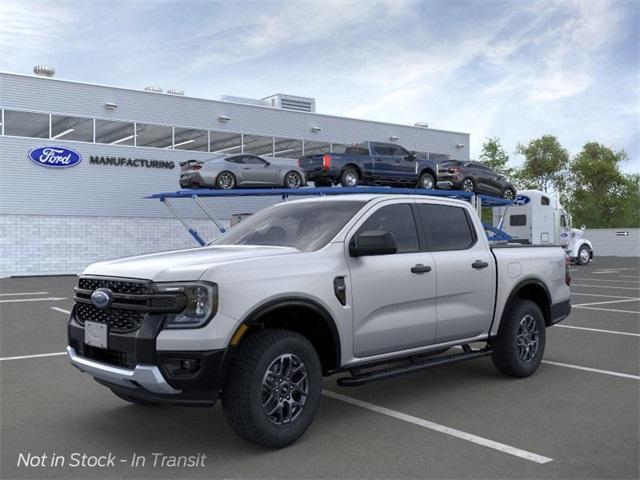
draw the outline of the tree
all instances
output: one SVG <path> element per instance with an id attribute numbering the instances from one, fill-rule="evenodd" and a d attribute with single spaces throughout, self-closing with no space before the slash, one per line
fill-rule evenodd
<path id="1" fill-rule="evenodd" d="M 551 135 L 543 135 L 542 137 L 531 140 L 526 144 L 518 144 L 516 152 L 523 155 L 525 159 L 523 166 L 517 173 L 518 183 L 528 188 L 533 187 L 548 192 L 552 187 L 557 191 L 562 191 L 566 183 L 566 169 L 569 162 L 569 154 L 567 150 L 563 148 L 556 137 Z"/>
<path id="2" fill-rule="evenodd" d="M 635 227 L 640 226 L 640 212 L 638 208 L 640 202 L 639 175 L 625 175 L 620 171 L 619 163 L 628 159 L 626 153 L 622 150 L 615 152 L 608 147 L 596 142 L 588 142 L 583 147 L 579 154 L 574 157 L 571 163 L 569 171 L 570 189 L 571 196 L 568 202 L 568 207 L 574 218 L 574 223 L 578 225 L 585 224 L 592 228 Z"/>
<path id="3" fill-rule="evenodd" d="M 513 169 L 506 166 L 509 161 L 509 156 L 502 146 L 499 138 L 494 137 L 492 138 L 487 138 L 482 147 L 482 151 L 479 157 L 480 162 L 488 167 L 501 174 L 509 176 Z"/>

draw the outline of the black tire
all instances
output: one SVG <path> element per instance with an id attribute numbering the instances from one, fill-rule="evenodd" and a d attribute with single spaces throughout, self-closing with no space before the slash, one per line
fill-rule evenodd
<path id="1" fill-rule="evenodd" d="M 357 170 L 351 167 L 348 167 L 343 170 L 341 175 L 340 182 L 343 187 L 353 187 L 357 186 L 360 180 L 359 174 L 358 174 Z"/>
<path id="2" fill-rule="evenodd" d="M 582 245 L 579 250 L 575 261 L 580 266 L 588 264 L 590 260 L 591 254 L 590 255 L 590 250 L 586 245 Z"/>
<path id="3" fill-rule="evenodd" d="M 269 448 L 281 448 L 293 443 L 308 429 L 316 414 L 320 400 L 322 385 L 322 373 L 320 361 L 314 348 L 304 336 L 294 332 L 283 330 L 268 329 L 255 332 L 245 339 L 235 351 L 222 392 L 222 405 L 225 416 L 231 427 L 240 437 L 250 442 Z M 289 388 L 294 384 L 282 378 L 282 383 L 277 383 L 277 378 L 268 374 L 279 359 L 288 355 L 298 359 L 306 371 L 307 386 L 307 394 L 303 396 L 298 392 L 298 401 L 304 400 L 300 410 L 290 416 L 290 421 L 280 422 L 266 411 L 272 404 L 268 400 L 273 398 L 278 406 L 283 402 L 272 395 L 275 391 L 285 396 L 288 391 L 292 400 L 284 398 L 284 402 L 295 401 L 294 391 Z M 288 409 L 280 410 L 276 408 L 273 415 L 279 418 L 279 413 L 284 414 Z M 299 370 L 292 370 L 295 375 L 301 375 Z M 294 412 L 294 407 L 289 407 L 288 412 Z M 270 383 L 268 387 L 264 383 L 268 378 Z M 285 364 L 281 363 L 280 368 L 285 370 Z"/>
<path id="4" fill-rule="evenodd" d="M 491 343 L 493 351 L 492 358 L 495 367 L 505 375 L 521 378 L 527 377 L 534 373 L 540 365 L 544 352 L 546 340 L 545 324 L 543 315 L 539 307 L 533 302 L 526 300 L 514 300 L 507 308 L 500 326 L 498 336 Z M 523 330 L 521 326 L 525 323 L 531 324 L 535 329 L 536 333 L 528 336 L 522 334 Z M 537 344 L 530 343 L 537 339 Z M 522 340 L 523 346 L 518 345 Z M 531 344 L 528 348 L 524 344 Z"/>
<path id="5" fill-rule="evenodd" d="M 429 173 L 423 173 L 420 177 L 417 184 L 417 188 L 428 189 L 435 189 L 436 187 L 436 183 L 435 179 L 433 175 Z"/>
<path id="6" fill-rule="evenodd" d="M 221 189 L 231 189 L 235 188 L 236 184 L 236 179 L 234 174 L 228 171 L 220 172 L 216 178 L 216 188 Z"/>
<path id="7" fill-rule="evenodd" d="M 293 170 L 286 173 L 284 177 L 284 187 L 286 188 L 295 189 L 299 188 L 303 186 L 303 179 L 301 175 L 297 171 Z"/>
<path id="8" fill-rule="evenodd" d="M 514 200 L 516 195 L 514 190 L 513 189 L 508 187 L 504 190 L 503 195 L 502 195 L 504 199 L 509 200 Z"/>
<path id="9" fill-rule="evenodd" d="M 158 403 L 153 402 L 136 398 L 132 396 L 112 390 L 112 393 L 121 399 L 127 402 L 135 404 L 141 406 L 157 406 Z"/>
<path id="10" fill-rule="evenodd" d="M 468 177 L 463 180 L 460 188 L 464 191 L 471 192 L 475 192 L 475 183 L 472 178 Z"/>

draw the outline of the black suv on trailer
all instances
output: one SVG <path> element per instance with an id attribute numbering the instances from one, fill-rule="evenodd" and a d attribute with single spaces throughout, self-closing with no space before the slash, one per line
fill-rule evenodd
<path id="1" fill-rule="evenodd" d="M 504 175 L 496 172 L 490 168 L 477 162 L 453 160 L 447 160 L 439 163 L 438 178 L 439 185 L 443 186 L 449 183 L 455 189 L 503 197 L 506 199 L 513 200 L 516 194 L 516 189 L 511 182 L 508 181 Z"/>

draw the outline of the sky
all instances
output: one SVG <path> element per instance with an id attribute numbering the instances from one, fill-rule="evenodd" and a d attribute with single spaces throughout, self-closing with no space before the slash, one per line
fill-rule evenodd
<path id="1" fill-rule="evenodd" d="M 515 154 L 517 144 L 545 134 L 554 134 L 573 156 L 586 141 L 596 141 L 627 153 L 630 159 L 621 166 L 627 172 L 640 172 L 640 0 L 492 1 L 329 0 L 323 1 L 133 1 L 0 0 L 0 71 L 29 74 L 36 63 L 55 66 L 58 78 L 138 89 L 150 84 L 184 90 L 188 96 L 211 98 L 227 95 L 261 98 L 277 92 L 316 98 L 319 113 L 405 124 L 425 121 L 432 128 L 471 133 L 471 157 L 478 157 L 484 139 L 498 136 L 516 165 L 523 159 Z"/>

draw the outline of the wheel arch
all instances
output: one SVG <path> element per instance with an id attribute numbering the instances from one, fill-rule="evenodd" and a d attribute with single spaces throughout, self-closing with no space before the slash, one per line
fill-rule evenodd
<path id="1" fill-rule="evenodd" d="M 311 342 L 320 357 L 323 373 L 327 374 L 336 370 L 341 365 L 341 350 L 340 337 L 335 321 L 327 309 L 314 300 L 303 297 L 285 297 L 270 301 L 257 307 L 249 313 L 232 337 L 232 343 L 238 333 L 243 337 L 253 331 L 268 328 L 275 328 L 293 331 L 302 334 Z"/>
<path id="2" fill-rule="evenodd" d="M 426 173 L 428 173 L 432 175 L 434 179 L 434 181 L 437 181 L 437 176 L 433 168 L 428 166 L 423 168 L 422 168 L 419 173 L 419 176 L 421 176 Z"/>
<path id="3" fill-rule="evenodd" d="M 349 168 L 353 168 L 357 172 L 360 179 L 362 179 L 362 170 L 357 164 L 350 162 L 346 164 L 341 168 L 341 175 L 345 170 Z"/>
<path id="4" fill-rule="evenodd" d="M 513 288 L 504 306 L 498 330 L 501 326 L 509 306 L 514 300 L 529 300 L 537 305 L 542 311 L 546 327 L 551 325 L 551 308 L 552 302 L 550 293 L 546 285 L 540 280 L 536 278 L 529 278 L 521 281 Z"/>

